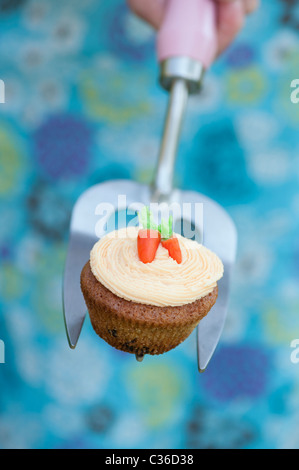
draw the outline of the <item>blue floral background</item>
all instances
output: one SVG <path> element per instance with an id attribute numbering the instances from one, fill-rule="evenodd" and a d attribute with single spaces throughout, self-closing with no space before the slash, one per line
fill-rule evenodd
<path id="1" fill-rule="evenodd" d="M 299 106 L 290 102 L 290 82 L 299 76 L 299 10 L 296 0 L 264 0 L 258 12 L 249 18 L 240 36 L 207 73 L 201 96 L 190 98 L 176 168 L 176 185 L 181 188 L 199 190 L 224 205 L 235 221 L 239 234 L 239 246 L 228 316 L 223 336 L 207 371 L 200 375 L 197 371 L 195 333 L 176 349 L 162 356 L 147 357 L 140 365 L 133 356 L 114 350 L 96 336 L 87 317 L 77 348 L 70 351 L 66 338 L 62 314 L 61 287 L 71 210 L 78 196 L 92 184 L 113 178 L 127 178 L 150 183 L 155 166 L 168 94 L 159 88 L 154 31 L 129 12 L 124 0 L 0 0 L 0 77 L 6 84 L 6 103 L 0 105 L 0 337 L 5 343 L 5 363 L 0 365 L 0 448 L 9 448 L 299 448 L 299 365 L 291 361 L 291 341 L 299 336 L 299 191 Z"/>

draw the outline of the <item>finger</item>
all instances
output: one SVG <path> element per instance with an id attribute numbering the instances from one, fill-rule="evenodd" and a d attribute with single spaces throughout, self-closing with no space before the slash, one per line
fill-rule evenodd
<path id="1" fill-rule="evenodd" d="M 238 0 L 215 0 L 217 3 L 226 4 L 232 3 Z M 244 0 L 240 0 L 242 1 Z"/>
<path id="2" fill-rule="evenodd" d="M 129 6 L 136 15 L 140 17 L 149 23 L 155 28 L 158 29 L 162 21 L 165 3 L 165 0 L 128 0 Z"/>
<path id="3" fill-rule="evenodd" d="M 260 2 L 258 1 L 260 0 L 242 0 L 243 2 L 245 14 L 249 14 L 255 11 L 258 7 Z M 236 1 L 237 0 L 215 0 L 216 2 L 224 4 L 232 3 Z"/>
<path id="4" fill-rule="evenodd" d="M 259 0 L 244 0 L 244 10 L 246 14 L 250 14 L 252 13 L 258 8 L 259 4 Z"/>
<path id="5" fill-rule="evenodd" d="M 218 54 L 221 54 L 230 44 L 234 39 L 243 26 L 245 14 L 244 13 L 244 6 L 242 0 L 217 0 L 219 4 L 218 7 L 218 19 L 217 17 L 218 25 Z"/>

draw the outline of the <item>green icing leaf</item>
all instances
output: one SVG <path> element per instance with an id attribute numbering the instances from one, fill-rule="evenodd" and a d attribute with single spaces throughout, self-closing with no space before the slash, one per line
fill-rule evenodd
<path id="1" fill-rule="evenodd" d="M 138 212 L 138 215 L 139 221 L 143 228 L 146 229 L 158 230 L 158 226 L 157 225 L 154 221 L 151 213 L 148 206 L 144 206 L 140 212 Z"/>
<path id="2" fill-rule="evenodd" d="M 142 225 L 143 229 L 148 229 L 157 230 L 160 232 L 162 240 L 163 239 L 168 239 L 172 237 L 173 233 L 173 227 L 172 229 L 173 221 L 173 217 L 170 215 L 168 220 L 163 219 L 161 220 L 161 224 L 158 225 L 154 222 L 152 214 L 148 206 L 144 206 L 140 212 L 138 212 L 138 216 L 140 224 Z"/>
<path id="3" fill-rule="evenodd" d="M 168 220 L 162 219 L 161 223 L 158 228 L 161 234 L 161 238 L 164 239 L 168 239 L 172 237 L 173 233 L 172 224 L 173 226 L 173 218 L 171 215 Z"/>

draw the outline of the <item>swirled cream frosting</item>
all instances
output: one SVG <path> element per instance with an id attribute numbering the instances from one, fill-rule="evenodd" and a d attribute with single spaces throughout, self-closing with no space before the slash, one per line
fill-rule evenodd
<path id="1" fill-rule="evenodd" d="M 217 255 L 202 245 L 176 234 L 179 239 L 182 255 L 182 263 L 179 264 L 169 256 L 168 251 L 160 244 L 153 262 L 145 264 L 138 259 L 137 243 L 138 227 L 129 227 L 108 233 L 94 245 L 90 255 L 90 264 L 92 272 L 98 281 L 113 293 L 122 298 L 133 302 L 164 307 L 165 306 L 179 306 L 191 303 L 211 293 L 216 286 L 217 282 L 223 275 L 223 264 Z"/>

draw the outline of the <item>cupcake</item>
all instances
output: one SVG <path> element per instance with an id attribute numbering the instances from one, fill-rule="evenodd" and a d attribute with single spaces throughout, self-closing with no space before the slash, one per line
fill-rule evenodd
<path id="1" fill-rule="evenodd" d="M 98 241 L 91 250 L 90 259 L 83 268 L 81 274 L 81 287 L 87 307 L 92 325 L 96 333 L 110 345 L 120 350 L 134 354 L 141 359 L 144 354 L 162 354 L 181 344 L 208 313 L 216 301 L 218 292 L 217 281 L 223 276 L 223 264 L 216 254 L 197 242 L 171 232 L 170 222 L 158 227 L 143 223 L 143 228 L 129 227 L 111 232 Z"/>

